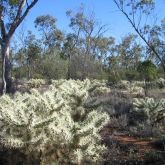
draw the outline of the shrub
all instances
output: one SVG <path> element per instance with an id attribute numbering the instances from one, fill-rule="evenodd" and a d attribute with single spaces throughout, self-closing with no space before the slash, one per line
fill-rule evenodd
<path id="1" fill-rule="evenodd" d="M 127 80 L 130 81 L 131 81 L 139 79 L 139 73 L 135 70 L 127 70 L 125 74 Z"/>
<path id="2" fill-rule="evenodd" d="M 120 74 L 117 72 L 112 72 L 109 74 L 108 81 L 109 85 L 113 85 L 117 83 L 122 79 Z"/>
<path id="3" fill-rule="evenodd" d="M 58 50 L 54 49 L 54 51 L 49 53 L 42 57 L 43 58 L 39 61 L 38 66 L 36 72 L 37 73 L 41 75 L 46 79 L 56 79 L 67 78 L 68 66 L 68 60 L 63 59 L 60 55 L 60 52 Z"/>
<path id="4" fill-rule="evenodd" d="M 122 81 L 119 81 L 116 85 L 117 88 L 122 89 L 128 89 L 130 87 L 131 83 L 130 82 L 125 80 L 120 80 Z"/>
<path id="5" fill-rule="evenodd" d="M 147 81 L 151 81 L 155 79 L 157 76 L 157 68 L 155 64 L 148 60 L 141 62 L 138 67 L 137 69 L 139 73 L 143 79 L 143 80 Z"/>
<path id="6" fill-rule="evenodd" d="M 91 56 L 86 56 L 86 54 L 84 53 L 79 53 L 77 54 L 78 53 L 74 54 L 73 58 L 70 59 L 68 68 L 69 70 L 69 78 L 76 79 L 80 79 L 82 80 L 86 78 L 101 79 L 102 77 L 103 79 L 102 74 L 101 64 L 93 58 L 89 57 Z"/>
<path id="7" fill-rule="evenodd" d="M 73 80 L 71 79 L 67 81 L 63 79 L 59 80 L 53 80 L 51 81 L 52 85 L 56 88 L 60 88 L 61 90 L 61 88 L 65 91 L 67 92 L 71 90 L 73 91 L 71 92 L 78 91 L 77 95 L 81 90 L 81 92 L 88 91 L 90 95 L 94 96 L 110 92 L 110 88 L 108 86 L 107 88 L 106 81 L 104 80 L 94 80 L 96 79 L 92 80 L 86 79 L 82 81 L 78 80 Z"/>
<path id="8" fill-rule="evenodd" d="M 159 78 L 156 82 L 159 88 L 164 88 L 165 86 L 165 79 L 161 78 Z"/>
<path id="9" fill-rule="evenodd" d="M 121 130 L 125 130 L 127 128 L 128 124 L 128 118 L 126 114 L 122 114 L 124 115 L 120 115 L 119 117 L 112 117 L 109 123 L 109 125 L 113 128 L 119 128 Z"/>
<path id="10" fill-rule="evenodd" d="M 41 79 L 30 79 L 27 83 L 28 87 L 31 88 L 37 88 L 42 87 L 40 86 L 45 84 L 45 80 Z"/>
<path id="11" fill-rule="evenodd" d="M 95 90 L 92 91 L 92 95 L 96 96 L 99 95 L 107 94 L 107 93 L 111 92 L 110 88 L 103 86 L 99 86 L 101 87 L 96 87 Z"/>
<path id="12" fill-rule="evenodd" d="M 132 87 L 128 88 L 129 93 L 134 96 L 144 96 L 144 89 L 142 87 L 134 86 L 130 86 Z"/>
<path id="13" fill-rule="evenodd" d="M 161 137 L 162 133 L 161 129 L 161 125 L 159 123 L 152 125 L 151 124 L 146 122 L 147 121 L 142 122 L 137 122 L 137 125 L 129 128 L 130 135 L 131 133 L 133 136 L 144 137 L 142 138 L 146 137 L 144 138 L 149 137 Z"/>
<path id="14" fill-rule="evenodd" d="M 134 96 L 143 96 L 144 94 L 144 89 L 140 86 L 136 86 L 139 85 L 139 81 L 138 84 L 135 80 L 135 82 L 131 82 L 124 80 L 122 80 L 116 84 L 116 87 L 123 90 L 127 90 L 125 91 L 129 93 L 127 94 L 130 94 Z M 141 86 L 143 83 L 140 83 Z"/>
<path id="15" fill-rule="evenodd" d="M 142 87 L 144 88 L 146 83 L 144 82 L 146 81 L 134 81 L 131 83 L 135 86 Z"/>
<path id="16" fill-rule="evenodd" d="M 77 81 L 77 86 L 75 81 L 67 81 L 61 80 L 56 82 L 56 87 L 52 86 L 47 92 L 41 94 L 36 90 L 32 89 L 31 94 L 22 94 L 18 93 L 12 98 L 7 95 L 2 96 L 0 99 L 0 123 L 2 131 L 0 135 L 2 138 L 2 143 L 9 148 L 18 148 L 27 155 L 39 155 L 41 152 L 42 163 L 46 162 L 48 164 L 54 161 L 58 163 L 66 164 L 70 163 L 83 164 L 84 161 L 95 162 L 101 160 L 103 152 L 106 148 L 105 146 L 100 143 L 101 137 L 98 133 L 109 120 L 109 116 L 105 112 L 94 110 L 89 110 L 83 106 L 84 102 L 88 95 L 88 83 Z"/>
<path id="17" fill-rule="evenodd" d="M 143 99 L 134 98 L 133 103 L 133 109 L 134 111 L 143 112 L 146 114 L 150 122 L 156 122 L 164 119 L 165 117 L 165 99 L 161 99 L 160 101 L 157 101 L 152 98 L 149 98 L 147 97 Z"/>

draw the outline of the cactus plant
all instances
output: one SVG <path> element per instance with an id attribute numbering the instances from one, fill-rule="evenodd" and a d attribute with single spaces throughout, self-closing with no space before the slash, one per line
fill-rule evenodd
<path id="1" fill-rule="evenodd" d="M 45 84 L 45 80 L 41 79 L 30 79 L 27 83 L 28 87 L 31 88 L 37 88 L 42 87 L 40 86 Z"/>
<path id="2" fill-rule="evenodd" d="M 137 112 L 143 111 L 147 116 L 150 122 L 154 123 L 155 122 L 165 119 L 165 99 L 161 99 L 160 101 L 157 101 L 152 98 L 145 97 L 147 98 L 142 99 L 144 98 L 137 99 L 139 98 L 134 98 L 133 103 L 133 110 L 135 111 L 139 111 Z"/>
<path id="3" fill-rule="evenodd" d="M 0 98 L 0 121 L 1 131 L 0 135 L 2 138 L 1 142 L 7 147 L 12 148 L 17 148 L 26 154 L 32 154 L 34 155 L 41 152 L 42 161 L 43 165 L 46 161 L 48 164 L 54 161 L 65 164 L 70 163 L 83 164 L 84 161 L 95 162 L 101 160 L 103 152 L 106 148 L 105 146 L 101 144 L 101 137 L 98 133 L 109 120 L 109 116 L 104 112 L 92 109 L 89 110 L 83 106 L 88 94 L 88 83 L 84 84 L 83 88 L 80 86 L 81 82 L 77 82 L 77 86 L 75 81 L 60 81 L 58 87 L 51 86 L 49 90 L 42 94 L 40 94 L 37 90 L 33 89 L 30 94 L 26 93 L 25 94 L 17 93 L 12 97 L 5 95 Z"/>

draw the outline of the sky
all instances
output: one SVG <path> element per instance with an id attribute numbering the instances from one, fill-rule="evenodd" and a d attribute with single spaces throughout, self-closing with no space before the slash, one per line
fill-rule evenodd
<path id="1" fill-rule="evenodd" d="M 34 27 L 34 21 L 37 16 L 44 15 L 48 14 L 54 16 L 57 20 L 57 27 L 63 31 L 65 32 L 69 32 L 69 19 L 66 15 L 66 11 L 71 9 L 72 10 L 76 12 L 80 6 L 82 4 L 83 4 L 87 12 L 91 12 L 94 11 L 96 19 L 103 24 L 104 24 L 108 25 L 109 29 L 107 33 L 106 32 L 106 37 L 111 36 L 115 37 L 118 41 L 123 37 L 129 33 L 134 32 L 131 26 L 127 20 L 117 8 L 113 2 L 113 0 L 39 0 L 39 2 L 32 9 L 22 24 L 17 31 L 17 35 L 19 35 L 19 33 L 22 28 L 22 26 L 26 30 L 31 30 L 35 33 L 37 34 L 37 32 L 35 28 Z M 156 2 L 156 9 L 155 13 L 157 14 L 158 19 L 160 19 L 165 17 L 165 10 L 164 12 L 165 4 L 165 0 L 155 0 Z"/>

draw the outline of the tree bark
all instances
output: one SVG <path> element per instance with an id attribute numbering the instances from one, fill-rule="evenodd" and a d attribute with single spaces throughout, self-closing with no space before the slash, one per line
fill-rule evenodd
<path id="1" fill-rule="evenodd" d="M 15 17 L 9 27 L 9 31 L 7 28 L 6 30 L 5 16 L 3 8 L 4 10 L 6 6 L 5 4 L 4 6 L 2 2 L 1 6 L 2 10 L 0 10 L 0 33 L 1 31 L 0 40 L 1 47 L 2 63 L 2 94 L 5 94 L 6 92 L 10 92 L 11 86 L 10 72 L 11 68 L 9 53 L 10 47 L 10 40 L 15 32 L 15 31 L 27 15 L 31 9 L 38 1 L 39 0 L 32 0 L 30 4 L 26 1 L 28 0 L 21 0 L 16 3 L 17 8 L 18 6 L 17 10 L 14 11 Z M 10 5 L 9 3 L 9 7 L 11 7 Z M 8 8 L 8 5 L 7 6 Z"/>
<path id="2" fill-rule="evenodd" d="M 10 49 L 10 40 L 4 40 L 1 45 L 1 49 L 2 63 L 2 94 L 6 94 L 6 92 L 9 92 L 11 88 L 11 82 L 10 73 L 11 67 L 9 54 L 10 52 L 9 53 Z"/>

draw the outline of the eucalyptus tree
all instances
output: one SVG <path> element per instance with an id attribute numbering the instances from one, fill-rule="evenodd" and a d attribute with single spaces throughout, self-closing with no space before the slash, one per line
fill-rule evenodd
<path id="1" fill-rule="evenodd" d="M 53 16 L 49 15 L 43 15 L 39 16 L 35 19 L 34 24 L 35 22 L 35 26 L 41 33 L 42 38 L 41 36 L 41 38 L 43 46 L 43 48 L 45 52 L 48 51 L 52 51 L 52 49 L 56 48 L 60 49 L 62 44 L 63 38 L 64 40 L 64 35 L 62 31 L 57 28 L 56 24 L 57 20 Z"/>
<path id="2" fill-rule="evenodd" d="M 15 73 L 16 77 L 22 78 L 21 77 L 21 76 L 29 79 L 33 77 L 33 74 L 36 69 L 38 66 L 41 60 L 42 56 L 42 49 L 39 41 L 36 37 L 32 32 L 33 31 L 27 31 L 27 34 L 21 38 L 21 44 L 17 47 L 19 47 L 17 51 L 15 52 L 14 57 L 14 67 L 16 72 Z"/>
<path id="3" fill-rule="evenodd" d="M 26 36 L 25 42 L 27 46 L 26 45 L 26 50 L 25 57 L 28 74 L 27 74 L 28 79 L 32 78 L 34 70 L 36 70 L 37 64 L 37 60 L 38 62 L 41 58 L 41 48 L 39 43 L 34 34 L 33 35 L 31 31 L 28 31 L 27 38 Z"/>
<path id="4" fill-rule="evenodd" d="M 162 50 L 162 46 L 165 45 L 165 37 L 161 37 L 165 35 L 161 33 L 159 33 L 160 30 L 160 26 L 155 26 L 155 20 L 152 26 L 152 21 L 149 21 L 149 17 L 150 17 L 153 10 L 155 6 L 156 1 L 152 0 L 113 0 L 117 7 L 124 15 L 130 23 L 138 35 L 144 42 L 145 43 L 152 54 L 157 58 L 163 69 L 165 75 L 165 59 L 164 61 L 165 54 L 164 52 L 159 50 L 157 44 L 159 41 L 160 42 L 159 45 L 161 49 Z M 162 19 L 162 26 L 161 28 L 163 28 L 164 21 Z M 155 35 L 156 33 L 156 37 L 158 38 L 155 38 Z M 153 32 L 155 33 L 154 35 L 153 36 Z M 155 43 L 156 40 L 157 43 Z M 158 39 L 159 37 L 159 40 L 156 39 Z"/>
<path id="5" fill-rule="evenodd" d="M 66 13 L 70 21 L 69 27 L 73 30 L 72 31 L 67 37 L 64 44 L 69 51 L 65 51 L 65 55 L 67 56 L 69 60 L 68 77 L 69 79 L 70 77 L 70 67 L 73 60 L 75 64 L 75 58 L 77 58 L 78 65 L 81 66 L 81 79 L 85 78 L 88 74 L 90 69 L 89 63 L 94 62 L 97 56 L 98 46 L 99 42 L 100 42 L 103 35 L 107 30 L 105 25 L 101 25 L 96 19 L 94 15 L 94 13 L 87 14 L 84 9 L 85 8 L 81 6 L 79 10 L 75 13 L 74 12 L 70 10 Z"/>
<path id="6" fill-rule="evenodd" d="M 105 65 L 106 65 L 107 57 L 112 55 L 114 53 L 113 50 L 115 43 L 115 38 L 111 37 L 107 37 L 103 36 L 98 38 L 93 38 L 93 43 L 92 47 L 93 51 L 93 54 L 95 54 L 96 58 L 100 59 L 104 64 Z"/>
<path id="7" fill-rule="evenodd" d="M 2 84 L 3 82 L 2 92 L 4 95 L 11 86 L 10 73 L 11 68 L 9 51 L 10 49 L 10 43 L 13 35 L 18 27 L 22 22 L 29 12 L 36 4 L 39 1 L 37 0 L 13 0 L 1 0 L 0 3 L 0 33 L 1 31 L 0 38 L 1 51 L 2 59 Z"/>
<path id="8" fill-rule="evenodd" d="M 137 69 L 140 74 L 141 77 L 145 83 L 145 93 L 147 96 L 148 88 L 150 85 L 150 83 L 149 82 L 156 79 L 157 77 L 157 69 L 156 65 L 149 60 L 147 60 L 142 62 L 141 62 L 138 67 Z"/>
<path id="9" fill-rule="evenodd" d="M 155 25 L 152 27 L 150 27 L 149 35 L 150 43 L 150 44 L 154 45 L 155 50 L 158 52 L 163 62 L 164 61 L 165 63 L 165 17 L 162 21 L 161 19 L 161 24 L 159 25 Z M 148 48 L 149 58 L 152 60 L 157 64 L 159 65 L 160 63 L 160 61 L 156 58 L 154 52 L 149 49 Z"/>
<path id="10" fill-rule="evenodd" d="M 141 76 L 141 78 L 145 81 L 151 81 L 155 79 L 157 75 L 157 69 L 156 65 L 154 65 L 151 61 L 147 60 L 142 62 L 141 62 L 138 67 L 138 71 L 140 72 Z"/>
<path id="11" fill-rule="evenodd" d="M 137 36 L 133 34 L 129 34 L 122 38 L 121 44 L 120 42 L 116 47 L 117 51 L 117 55 L 119 60 L 118 62 L 119 62 L 121 68 L 128 69 L 136 69 L 139 62 L 142 58 L 143 54 L 143 46 L 137 42 Z"/>

